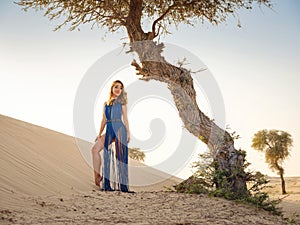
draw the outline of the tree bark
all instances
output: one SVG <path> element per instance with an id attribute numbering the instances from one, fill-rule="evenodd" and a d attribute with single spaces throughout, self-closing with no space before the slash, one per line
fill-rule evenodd
<path id="1" fill-rule="evenodd" d="M 193 80 L 189 71 L 181 67 L 177 67 L 167 62 L 161 54 L 164 48 L 164 44 L 157 44 L 152 41 L 155 35 L 151 32 L 147 33 L 143 32 L 141 27 L 140 20 L 136 15 L 141 15 L 142 10 L 141 4 L 143 0 L 131 0 L 130 5 L 133 5 L 129 12 L 126 25 L 127 32 L 130 40 L 131 51 L 136 52 L 139 57 L 140 63 L 135 61 L 131 64 L 136 68 L 138 75 L 142 75 L 141 79 L 146 81 L 153 80 L 157 80 L 166 83 L 173 96 L 174 101 L 186 129 L 195 136 L 205 143 L 212 152 L 217 163 L 217 169 L 227 176 L 227 181 L 230 185 L 230 190 L 239 193 L 243 193 L 247 192 L 246 182 L 243 174 L 244 156 L 237 151 L 234 146 L 234 141 L 230 134 L 219 127 L 200 110 L 196 101 L 196 93 L 193 84 Z M 222 182 L 215 185 L 222 188 Z"/>
<path id="2" fill-rule="evenodd" d="M 279 165 L 277 159 L 274 164 L 274 166 L 278 172 L 280 176 L 281 180 L 282 194 L 286 194 L 285 183 L 284 176 L 283 178 L 284 171 L 283 167 L 282 167 Z"/>
<path id="3" fill-rule="evenodd" d="M 284 181 L 283 175 L 284 171 L 282 167 L 281 167 L 277 164 L 279 172 L 281 183 L 281 190 L 283 195 L 287 194 L 286 193 L 285 186 L 285 179 Z"/>
<path id="4" fill-rule="evenodd" d="M 287 194 L 286 191 L 285 185 L 285 181 L 283 175 L 283 173 L 280 173 L 281 183 L 282 190 L 282 194 Z"/>

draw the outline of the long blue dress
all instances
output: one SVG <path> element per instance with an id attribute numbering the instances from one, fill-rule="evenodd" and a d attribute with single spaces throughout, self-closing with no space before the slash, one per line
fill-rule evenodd
<path id="1" fill-rule="evenodd" d="M 105 138 L 104 147 L 103 178 L 103 190 L 108 191 L 119 190 L 123 192 L 129 192 L 128 181 L 128 154 L 127 133 L 126 128 L 122 120 L 122 104 L 115 100 L 112 105 L 105 105 L 106 127 L 106 134 Z M 111 144 L 115 139 L 115 145 Z"/>

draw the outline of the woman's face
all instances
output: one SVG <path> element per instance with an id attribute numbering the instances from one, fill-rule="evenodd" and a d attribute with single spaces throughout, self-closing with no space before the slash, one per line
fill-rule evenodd
<path id="1" fill-rule="evenodd" d="M 118 97 L 121 93 L 123 88 L 122 86 L 123 85 L 119 83 L 115 83 L 112 88 L 112 92 L 114 97 Z"/>

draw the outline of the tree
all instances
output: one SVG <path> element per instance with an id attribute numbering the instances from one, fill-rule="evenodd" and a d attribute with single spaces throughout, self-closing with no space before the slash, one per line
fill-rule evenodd
<path id="1" fill-rule="evenodd" d="M 278 130 L 261 130 L 255 134 L 252 140 L 252 147 L 259 151 L 265 152 L 265 158 L 271 170 L 278 172 L 279 176 L 280 174 L 282 189 L 282 194 L 286 194 L 284 175 L 284 170 L 282 166 L 283 161 L 289 156 L 290 147 L 292 147 L 292 138 L 290 134 L 286 132 Z"/>
<path id="2" fill-rule="evenodd" d="M 138 148 L 128 148 L 129 152 L 129 157 L 135 160 L 140 161 L 144 161 L 145 159 L 145 153 Z"/>
<path id="3" fill-rule="evenodd" d="M 58 25 L 55 29 L 59 29 L 63 26 L 69 24 L 71 31 L 86 23 L 91 23 L 93 27 L 106 27 L 109 32 L 114 32 L 121 28 L 125 28 L 130 42 L 130 52 L 135 52 L 139 58 L 139 62 L 134 60 L 132 64 L 136 69 L 138 75 L 143 75 L 140 79 L 145 81 L 154 80 L 160 81 L 166 83 L 172 95 L 180 116 L 187 130 L 206 144 L 214 156 L 217 165 L 216 169 L 226 175 L 228 181 L 231 185 L 230 190 L 236 192 L 246 192 L 247 189 L 243 171 L 244 156 L 237 151 L 234 146 L 234 141 L 230 134 L 216 125 L 213 120 L 206 116 L 199 108 L 196 101 L 196 93 L 194 89 L 192 76 L 190 71 L 180 66 L 173 65 L 166 61 L 162 54 L 164 44 L 154 40 L 162 34 L 168 34 L 168 28 L 171 24 L 176 26 L 182 23 L 190 25 L 194 25 L 200 22 L 208 21 L 210 23 L 216 25 L 225 21 L 231 15 L 235 16 L 240 8 L 250 10 L 254 3 L 271 7 L 270 0 L 163 0 L 54 0 L 20 0 L 17 4 L 23 7 L 25 11 L 30 8 L 38 10 L 45 10 L 45 16 L 48 16 L 50 20 L 56 19 L 62 16 L 65 18 L 64 22 Z M 143 25 L 147 22 L 151 24 L 147 32 Z M 222 186 L 221 182 L 218 186 Z"/>

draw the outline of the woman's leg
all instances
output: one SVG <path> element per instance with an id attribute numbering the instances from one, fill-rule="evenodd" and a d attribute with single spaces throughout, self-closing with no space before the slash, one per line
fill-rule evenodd
<path id="1" fill-rule="evenodd" d="M 92 155 L 93 163 L 94 173 L 95 185 L 100 186 L 100 181 L 102 180 L 102 176 L 100 174 L 101 160 L 100 151 L 104 148 L 105 134 L 103 134 L 102 136 L 95 141 L 95 143 L 92 148 Z"/>

